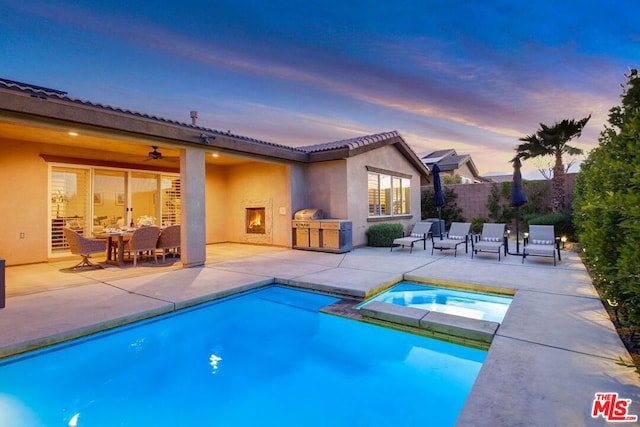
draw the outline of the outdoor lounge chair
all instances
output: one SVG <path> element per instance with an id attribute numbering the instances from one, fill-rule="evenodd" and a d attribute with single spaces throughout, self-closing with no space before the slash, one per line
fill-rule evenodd
<path id="1" fill-rule="evenodd" d="M 180 231 L 180 225 L 172 225 L 166 227 L 162 230 L 158 239 L 156 247 L 159 249 L 162 249 L 162 255 L 163 263 L 165 262 L 166 256 L 170 252 L 175 259 L 176 254 L 179 253 L 180 248 L 181 244 Z"/>
<path id="2" fill-rule="evenodd" d="M 160 233 L 160 228 L 156 226 L 144 226 L 136 229 L 124 246 L 124 251 L 131 253 L 133 253 L 133 264 L 136 268 L 138 255 L 139 255 L 145 252 L 150 252 L 156 264 L 158 263 L 156 255 L 156 249 L 158 240 Z"/>
<path id="3" fill-rule="evenodd" d="M 406 246 L 410 246 L 410 253 L 411 253 L 415 243 L 422 241 L 423 243 L 423 249 L 426 250 L 426 241 L 431 232 L 432 222 L 416 222 L 413 227 L 412 231 L 408 236 L 395 239 L 391 247 L 391 252 L 394 246 L 400 246 L 404 248 Z"/>
<path id="4" fill-rule="evenodd" d="M 553 225 L 530 225 L 528 243 L 523 247 L 522 263 L 524 263 L 525 258 L 528 256 L 533 256 L 552 257 L 554 261 L 554 267 L 556 264 L 556 251 L 559 251 L 558 242 L 556 241 L 554 227 Z"/>
<path id="5" fill-rule="evenodd" d="M 63 227 L 63 233 L 69 245 L 70 250 L 72 254 L 81 255 L 82 260 L 70 269 L 79 269 L 84 267 L 101 268 L 103 267 L 89 261 L 90 254 L 103 253 L 106 251 L 106 241 L 101 239 L 86 238 L 77 232 L 67 227 Z"/>
<path id="6" fill-rule="evenodd" d="M 451 226 L 446 238 L 440 240 L 432 236 L 432 240 L 433 244 L 432 249 L 432 255 L 435 248 L 436 249 L 443 250 L 454 249 L 454 256 L 457 256 L 457 247 L 464 243 L 465 245 L 465 250 L 468 254 L 468 246 L 471 223 L 465 223 L 453 222 Z"/>
<path id="7" fill-rule="evenodd" d="M 498 254 L 499 261 L 501 257 L 501 251 L 505 250 L 504 244 L 505 240 L 504 236 L 505 234 L 505 224 L 499 223 L 484 223 L 482 231 L 479 240 L 475 243 L 472 242 L 472 257 L 479 252 L 490 252 Z"/>

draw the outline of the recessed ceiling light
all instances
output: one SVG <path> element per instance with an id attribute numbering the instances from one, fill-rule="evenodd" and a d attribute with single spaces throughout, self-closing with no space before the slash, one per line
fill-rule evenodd
<path id="1" fill-rule="evenodd" d="M 214 153 L 213 152 L 212 157 L 217 158 L 219 157 L 219 154 L 218 153 Z"/>
<path id="2" fill-rule="evenodd" d="M 67 133 L 69 134 L 67 135 L 74 137 L 78 136 L 78 133 L 76 132 L 71 131 Z"/>

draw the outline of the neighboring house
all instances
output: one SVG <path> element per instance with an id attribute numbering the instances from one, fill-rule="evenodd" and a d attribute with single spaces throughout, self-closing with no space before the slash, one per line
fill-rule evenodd
<path id="1" fill-rule="evenodd" d="M 446 177 L 451 177 L 451 183 L 457 183 L 453 181 L 459 175 L 462 184 L 479 183 L 484 181 L 480 175 L 470 155 L 458 155 L 454 149 L 446 149 L 431 152 L 423 153 L 419 155 L 420 160 L 431 169 L 433 165 L 437 163 L 440 169 L 441 177 L 446 181 Z"/>
<path id="2" fill-rule="evenodd" d="M 366 231 L 372 223 L 383 221 L 398 222 L 408 226 L 421 218 L 420 187 L 429 183 L 430 172 L 396 131 L 304 147 L 290 147 L 73 98 L 61 91 L 0 79 L 0 179 L 2 183 L 2 220 L 0 224 L 0 256 L 10 265 L 40 262 L 71 256 L 61 231 L 63 226 L 72 226 L 87 236 L 111 224 L 128 224 L 142 217 L 153 217 L 159 226 L 181 223 L 182 263 L 186 266 L 199 265 L 205 262 L 207 243 L 234 242 L 292 247 L 292 219 L 296 211 L 306 208 L 323 209 L 326 218 L 351 219 L 353 246 L 361 246 L 367 243 Z"/>
<path id="3" fill-rule="evenodd" d="M 497 183 L 508 182 L 513 181 L 513 174 L 507 174 L 505 175 L 490 175 L 488 176 L 486 175 L 482 177 L 485 182 L 492 182 Z"/>

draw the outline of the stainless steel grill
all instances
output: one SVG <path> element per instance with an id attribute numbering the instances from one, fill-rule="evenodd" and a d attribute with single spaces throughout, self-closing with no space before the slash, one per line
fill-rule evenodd
<path id="1" fill-rule="evenodd" d="M 292 226 L 294 230 L 294 247 L 306 249 L 315 246 L 319 247 L 319 224 L 318 220 L 322 218 L 323 214 L 321 209 L 315 209 L 310 208 L 297 211 L 294 215 L 294 221 L 292 221 Z"/>
<path id="2" fill-rule="evenodd" d="M 352 240 L 351 221 L 345 220 L 327 219 L 323 219 L 323 211 L 319 209 L 313 209 L 309 208 L 300 210 L 295 213 L 292 223 L 293 233 L 293 247 L 297 249 L 301 249 L 340 253 L 352 250 Z"/>
<path id="3" fill-rule="evenodd" d="M 294 216 L 294 220 L 303 221 L 318 220 L 323 218 L 323 211 L 320 209 L 314 209 L 308 208 L 310 209 L 303 209 L 296 212 Z"/>

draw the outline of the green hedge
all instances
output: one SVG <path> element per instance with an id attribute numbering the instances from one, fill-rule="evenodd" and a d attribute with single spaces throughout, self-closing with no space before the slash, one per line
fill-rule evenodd
<path id="1" fill-rule="evenodd" d="M 388 247 L 392 246 L 393 240 L 403 236 L 404 230 L 403 226 L 398 223 L 382 223 L 380 224 L 373 225 L 367 230 L 368 242 L 368 246 L 379 247 Z"/>
<path id="2" fill-rule="evenodd" d="M 571 214 L 567 213 L 556 213 L 558 214 L 536 215 L 528 215 L 526 218 L 526 222 L 530 225 L 553 225 L 556 237 L 566 236 L 571 241 L 576 241 L 575 234 L 575 228 L 573 223 Z"/>
<path id="3" fill-rule="evenodd" d="M 610 109 L 609 124 L 601 133 L 598 147 L 592 150 L 582 165 L 576 183 L 574 208 L 580 246 L 585 260 L 590 268 L 594 282 L 605 299 L 615 307 L 622 325 L 636 331 L 640 331 L 640 77 L 637 70 L 632 70 L 622 98 L 622 105 Z M 631 337 L 628 342 L 635 343 Z"/>

